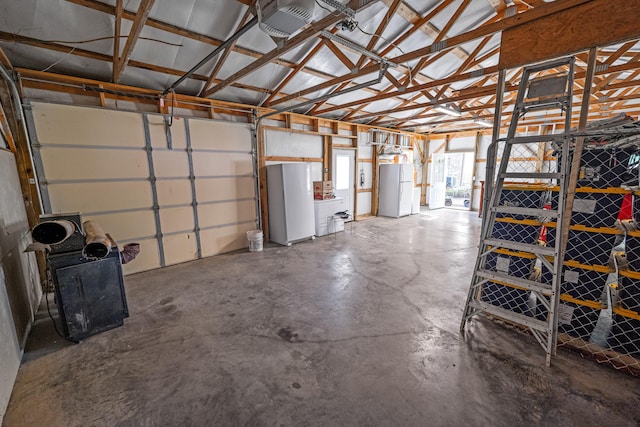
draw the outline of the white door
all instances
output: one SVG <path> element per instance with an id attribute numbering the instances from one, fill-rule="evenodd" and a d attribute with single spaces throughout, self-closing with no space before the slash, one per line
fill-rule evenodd
<path id="1" fill-rule="evenodd" d="M 334 149 L 333 152 L 333 165 L 332 178 L 335 196 L 343 198 L 345 208 L 352 217 L 355 212 L 355 174 L 355 150 Z"/>
<path id="2" fill-rule="evenodd" d="M 434 153 L 432 157 L 429 192 L 429 209 L 437 209 L 445 207 L 446 176 L 446 166 L 445 153 Z"/>

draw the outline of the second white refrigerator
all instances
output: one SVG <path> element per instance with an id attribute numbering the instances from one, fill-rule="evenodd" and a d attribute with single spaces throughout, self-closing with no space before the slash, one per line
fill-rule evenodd
<path id="1" fill-rule="evenodd" d="M 411 214 L 414 184 L 413 179 L 414 168 L 413 164 L 381 164 L 379 167 L 379 200 L 378 215 L 398 218 L 404 216 Z"/>

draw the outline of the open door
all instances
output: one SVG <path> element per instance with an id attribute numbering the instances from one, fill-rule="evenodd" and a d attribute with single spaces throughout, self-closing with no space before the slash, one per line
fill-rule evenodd
<path id="1" fill-rule="evenodd" d="M 429 192 L 429 209 L 437 209 L 445 207 L 446 182 L 446 157 L 444 152 L 433 153 L 432 158 Z"/>
<path id="2" fill-rule="evenodd" d="M 335 196 L 343 198 L 344 202 L 344 206 L 351 216 L 355 215 L 355 196 L 355 150 L 341 149 L 333 149 L 333 170 L 332 177 Z"/>

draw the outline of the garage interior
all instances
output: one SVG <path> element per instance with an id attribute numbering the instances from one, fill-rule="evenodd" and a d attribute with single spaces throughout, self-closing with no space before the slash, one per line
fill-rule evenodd
<path id="1" fill-rule="evenodd" d="M 26 0 L 0 4 L 0 213 L 0 422 L 4 425 L 517 425 L 640 424 L 640 251 L 640 180 L 640 32 L 636 20 L 640 1 L 570 0 L 188 0 Z M 54 220 L 69 226 L 61 241 L 39 241 L 36 228 Z M 74 335 L 75 327 L 89 328 L 98 310 L 108 310 L 109 325 Z M 100 256 L 88 253 L 95 224 L 99 228 Z M 115 303 L 88 305 L 90 290 Z"/>

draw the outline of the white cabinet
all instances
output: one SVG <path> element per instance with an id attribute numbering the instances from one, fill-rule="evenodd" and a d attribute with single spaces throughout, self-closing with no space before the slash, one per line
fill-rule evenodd
<path id="1" fill-rule="evenodd" d="M 343 198 L 337 197 L 337 198 L 326 200 L 314 200 L 315 218 L 315 230 L 316 236 L 323 236 L 332 233 L 344 230 L 344 220 L 341 218 L 334 217 L 337 212 L 345 211 L 345 203 Z"/>

